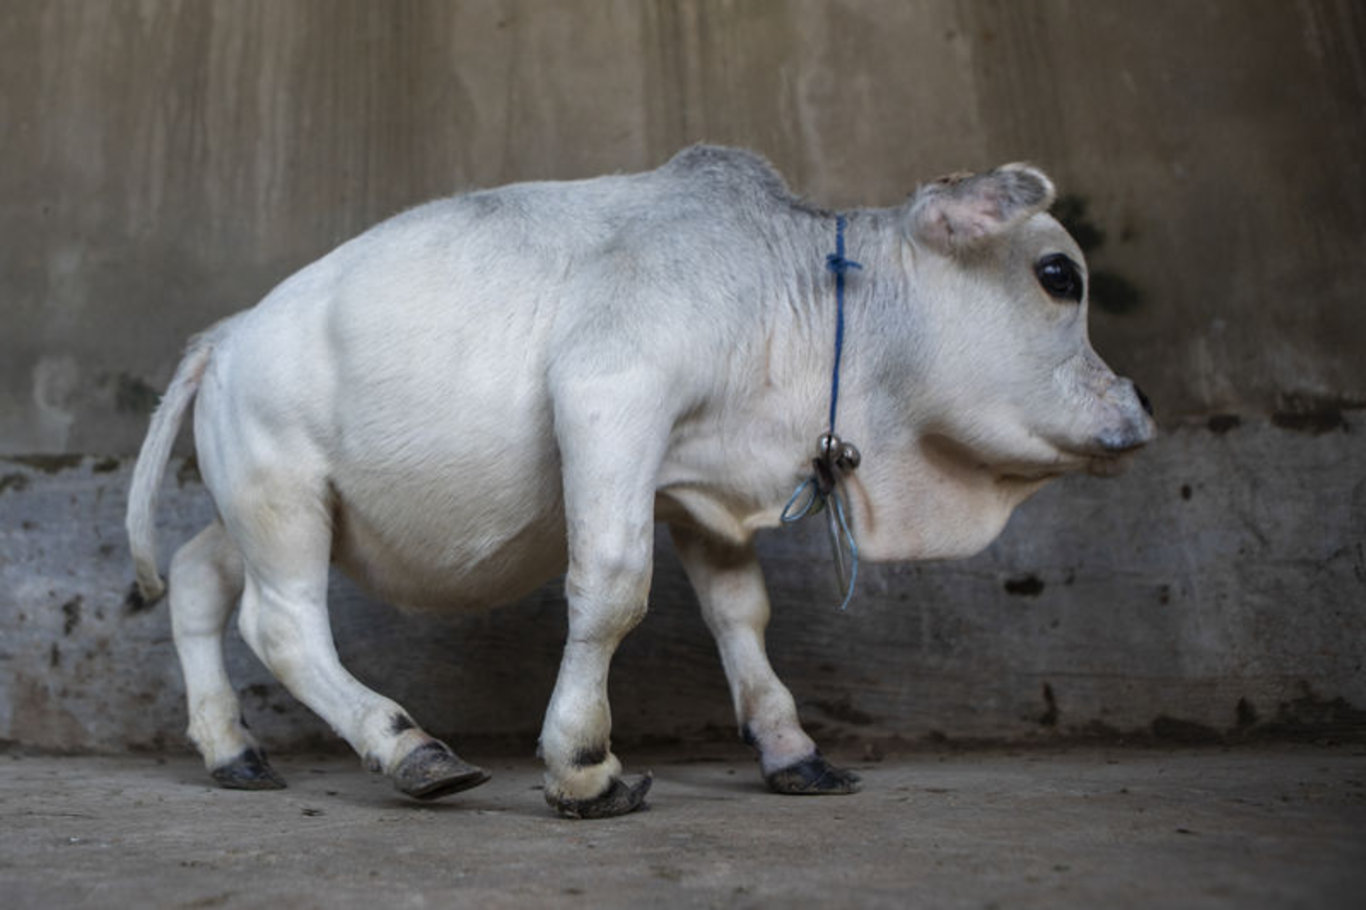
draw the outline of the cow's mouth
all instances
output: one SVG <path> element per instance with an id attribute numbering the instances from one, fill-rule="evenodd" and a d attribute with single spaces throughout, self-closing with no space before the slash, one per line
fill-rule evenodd
<path id="1" fill-rule="evenodd" d="M 1073 447 L 1057 446 L 1059 458 L 1057 463 L 1043 470 L 1053 476 L 1082 471 L 1096 477 L 1111 477 L 1121 475 L 1127 471 L 1135 454 L 1146 445 L 1147 439 L 1119 442 L 1113 439 L 1099 438 L 1090 445 L 1083 447 Z"/>
<path id="2" fill-rule="evenodd" d="M 1148 444 L 1153 439 L 1153 427 L 1150 421 L 1105 430 L 1081 445 L 1056 444 L 1065 461 L 1071 463 L 1073 470 L 1084 470 L 1091 475 L 1106 477 L 1119 475 L 1127 470 L 1133 455 Z"/>

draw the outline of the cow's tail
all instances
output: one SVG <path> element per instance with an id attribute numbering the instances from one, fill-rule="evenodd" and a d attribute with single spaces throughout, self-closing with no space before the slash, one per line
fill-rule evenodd
<path id="1" fill-rule="evenodd" d="M 149 431 L 143 442 L 131 479 L 125 525 L 136 572 L 136 589 L 147 606 L 162 598 L 166 589 L 157 569 L 155 515 L 156 499 L 181 422 L 196 394 L 213 350 L 210 332 L 193 338 L 151 420 Z"/>

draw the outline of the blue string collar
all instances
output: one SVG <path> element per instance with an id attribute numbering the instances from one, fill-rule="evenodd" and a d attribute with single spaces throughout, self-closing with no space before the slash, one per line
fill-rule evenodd
<path id="1" fill-rule="evenodd" d="M 828 528 L 838 580 L 845 594 L 839 610 L 846 610 L 852 599 L 857 579 L 859 559 L 857 544 L 847 518 L 847 498 L 842 487 L 842 476 L 857 468 L 861 460 L 860 451 L 852 444 L 844 441 L 835 433 L 845 324 L 844 306 L 846 275 L 849 269 L 861 269 L 863 265 L 845 257 L 845 241 L 846 217 L 841 215 L 836 218 L 836 251 L 826 256 L 826 267 L 835 276 L 836 320 L 834 362 L 832 373 L 828 431 L 819 437 L 811 475 L 798 486 L 781 513 L 781 522 L 792 523 L 825 510 L 828 518 Z M 849 552 L 849 570 L 845 569 L 844 552 L 846 545 Z"/>

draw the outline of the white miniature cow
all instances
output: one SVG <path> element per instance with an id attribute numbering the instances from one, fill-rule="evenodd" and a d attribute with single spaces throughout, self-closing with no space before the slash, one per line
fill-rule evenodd
<path id="1" fill-rule="evenodd" d="M 798 722 L 793 699 L 766 661 L 763 636 L 770 609 L 752 538 L 775 524 L 794 490 L 810 475 L 831 395 L 837 296 L 826 258 L 836 245 L 837 217 L 796 200 L 766 161 L 744 151 L 694 146 L 653 172 L 572 182 L 518 184 L 434 202 L 387 220 L 286 280 L 255 307 L 221 322 L 193 340 L 152 420 L 132 481 L 127 521 L 141 594 L 150 602 L 165 590 L 155 568 L 153 507 L 176 430 L 192 400 L 199 467 L 219 517 L 175 554 L 170 570 L 170 615 L 187 688 L 190 735 L 220 784 L 251 789 L 283 786 L 245 725 L 222 662 L 222 632 L 234 604 L 243 638 L 277 678 L 408 795 L 433 799 L 488 779 L 342 668 L 331 639 L 326 599 L 329 563 L 335 563 L 376 596 L 406 607 L 463 610 L 512 601 L 564 571 L 570 630 L 540 740 L 548 803 L 571 818 L 622 814 L 642 805 L 649 776 L 627 785 L 611 746 L 606 680 L 614 648 L 647 611 L 655 521 L 666 521 L 720 651 L 743 736 L 758 749 L 764 779 L 778 793 L 853 793 L 858 777 L 826 763 Z M 1086 338 L 1085 268 L 1079 247 L 1047 212 L 1055 190 L 1039 170 L 1017 165 L 924 185 L 900 208 L 851 211 L 841 237 L 862 269 L 848 272 L 839 427 L 863 452 L 857 471 L 847 459 L 825 471 L 846 500 L 852 534 L 865 558 L 895 560 L 971 555 L 996 537 L 1013 508 L 1052 477 L 1074 469 L 1104 470 L 1154 433 L 1141 393 L 1101 362 Z"/>

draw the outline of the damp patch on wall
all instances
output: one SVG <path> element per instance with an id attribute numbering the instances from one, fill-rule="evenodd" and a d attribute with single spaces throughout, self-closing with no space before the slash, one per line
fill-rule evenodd
<path id="1" fill-rule="evenodd" d="M 1135 283 L 1117 271 L 1091 265 L 1088 269 L 1089 299 L 1093 306 L 1105 312 L 1117 315 L 1129 314 L 1141 308 L 1144 302 L 1144 295 Z M 1055 202 L 1050 212 L 1073 237 L 1089 260 L 1107 243 L 1107 232 L 1094 222 L 1089 213 L 1089 203 L 1084 196 L 1076 194 L 1063 194 Z"/>

